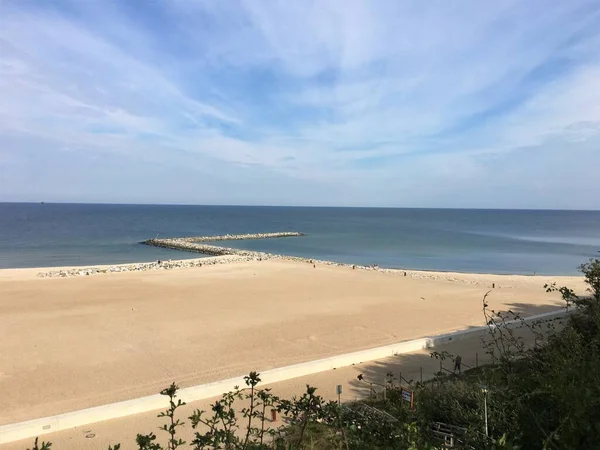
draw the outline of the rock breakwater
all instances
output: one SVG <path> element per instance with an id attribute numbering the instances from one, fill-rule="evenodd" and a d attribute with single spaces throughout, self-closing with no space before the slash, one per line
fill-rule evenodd
<path id="1" fill-rule="evenodd" d="M 193 242 L 208 242 L 215 241 L 238 240 L 268 239 L 273 238 L 294 237 L 298 237 L 305 236 L 305 233 L 296 232 L 273 232 L 269 233 L 240 234 L 233 235 L 229 234 L 224 235 L 212 236 L 204 236 L 196 237 L 178 238 Z"/>
<path id="2" fill-rule="evenodd" d="M 160 261 L 145 263 L 126 264 L 107 266 L 82 267 L 58 269 L 38 273 L 38 277 L 45 278 L 43 277 L 55 278 L 60 277 L 83 276 L 112 273 L 174 269 L 206 266 L 218 264 L 224 264 L 236 261 L 247 261 L 254 258 L 233 256 L 234 257 L 210 257 L 198 259 L 167 261 Z"/>
<path id="3" fill-rule="evenodd" d="M 214 256 L 232 255 L 245 256 L 251 256 L 259 252 L 257 252 L 212 245 L 192 241 L 187 238 L 174 238 L 172 239 L 153 239 L 142 242 L 145 243 L 143 244 L 164 248 L 193 252 Z"/>
<path id="4" fill-rule="evenodd" d="M 76 276 L 86 276 L 99 274 L 157 270 L 168 270 L 182 268 L 198 267 L 219 264 L 223 264 L 238 261 L 246 261 L 279 258 L 284 259 L 288 257 L 278 255 L 213 245 L 202 243 L 217 241 L 294 237 L 305 236 L 299 232 L 273 232 L 271 233 L 263 233 L 232 235 L 207 236 L 179 238 L 151 239 L 141 242 L 142 244 L 171 249 L 200 253 L 211 256 L 199 259 L 164 261 L 106 266 L 69 268 L 53 270 L 38 273 L 38 277 L 45 278 L 60 278 Z"/>
<path id="5" fill-rule="evenodd" d="M 159 247 L 205 254 L 213 256 L 232 255 L 247 257 L 257 256 L 263 253 L 207 244 L 202 244 L 205 242 L 237 240 L 267 239 L 272 238 L 295 237 L 304 236 L 304 233 L 294 232 L 275 232 L 273 233 L 261 233 L 251 234 L 229 235 L 190 237 L 178 238 L 151 239 L 141 242 L 144 244 Z"/>
<path id="6" fill-rule="evenodd" d="M 267 233 L 192 237 L 178 238 L 150 239 L 142 242 L 142 244 L 171 249 L 205 254 L 211 256 L 196 259 L 159 261 L 153 262 L 106 266 L 66 268 L 47 271 L 38 273 L 38 277 L 59 278 L 112 273 L 159 270 L 169 270 L 183 268 L 198 267 L 247 261 L 259 261 L 276 259 L 307 263 L 316 267 L 317 265 L 350 267 L 353 269 L 375 271 L 400 275 L 418 279 L 441 279 L 454 282 L 479 285 L 479 281 L 473 281 L 460 280 L 453 277 L 440 274 L 417 271 L 409 271 L 400 269 L 380 268 L 377 264 L 368 266 L 269 253 L 239 249 L 221 246 L 206 244 L 204 242 L 304 236 L 301 232 L 280 232 L 278 233 Z"/>

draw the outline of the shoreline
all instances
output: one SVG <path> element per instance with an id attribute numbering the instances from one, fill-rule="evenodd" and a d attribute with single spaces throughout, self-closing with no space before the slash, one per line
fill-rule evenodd
<path id="1" fill-rule="evenodd" d="M 244 262 L 255 261 L 277 260 L 299 262 L 324 266 L 344 267 L 377 272 L 395 274 L 404 274 L 408 277 L 417 278 L 424 278 L 440 276 L 452 276 L 459 277 L 466 276 L 497 277 L 501 278 L 520 277 L 530 279 L 537 278 L 579 278 L 583 279 L 583 275 L 577 274 L 513 273 L 474 272 L 448 270 L 416 269 L 392 267 L 367 266 L 328 260 L 311 259 L 302 257 L 264 253 L 262 257 L 231 255 L 208 256 L 196 258 L 169 260 L 161 260 L 160 265 L 155 261 L 108 264 L 68 266 L 51 266 L 0 268 L 0 279 L 16 275 L 20 275 L 29 278 L 58 278 L 86 276 L 86 271 L 90 271 L 89 276 L 102 274 L 156 271 L 168 271 Z M 60 272 L 73 272 L 61 277 Z"/>
<path id="2" fill-rule="evenodd" d="M 123 268 L 133 266 L 149 266 L 149 268 L 136 271 L 165 270 L 173 270 L 222 264 L 232 264 L 240 262 L 275 259 L 318 264 L 323 265 L 355 268 L 361 270 L 367 270 L 388 273 L 401 273 L 406 272 L 407 276 L 426 275 L 464 276 L 469 275 L 500 277 L 516 277 L 533 278 L 537 277 L 568 278 L 584 278 L 579 272 L 575 274 L 564 273 L 560 274 L 534 273 L 502 273 L 447 270 L 421 269 L 378 266 L 367 266 L 336 261 L 305 258 L 294 256 L 271 254 L 265 254 L 273 257 L 255 258 L 246 256 L 230 255 L 208 256 L 194 258 L 161 260 L 161 266 L 158 266 L 157 261 L 131 262 L 113 264 L 109 263 L 105 264 L 53 266 L 20 267 L 0 268 L 0 279 L 7 275 L 20 275 L 33 276 L 33 278 L 56 278 L 61 276 L 39 275 L 42 273 L 46 274 L 50 272 L 97 270 L 98 274 L 131 272 L 137 270 L 118 270 L 110 271 L 111 268 Z M 78 273 L 67 276 L 80 276 Z M 173 264 L 177 267 L 168 267 Z"/>

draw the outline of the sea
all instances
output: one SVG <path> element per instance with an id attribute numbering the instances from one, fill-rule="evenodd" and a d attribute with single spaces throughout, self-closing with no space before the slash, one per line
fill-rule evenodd
<path id="1" fill-rule="evenodd" d="M 306 233 L 301 237 L 226 242 L 227 246 L 331 261 L 407 269 L 507 274 L 531 274 L 570 275 L 578 273 L 577 266 L 593 257 L 600 257 L 600 211 L 371 208 L 224 206 L 83 204 L 0 203 L 0 268 L 14 268 L 114 264 L 173 259 L 199 258 L 199 254 L 146 246 L 139 242 L 150 238 L 293 231 Z"/>

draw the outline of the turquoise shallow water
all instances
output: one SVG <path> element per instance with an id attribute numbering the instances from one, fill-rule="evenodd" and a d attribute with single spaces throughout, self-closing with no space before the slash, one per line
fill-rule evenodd
<path id="1" fill-rule="evenodd" d="M 453 210 L 443 209 L 325 208 L 210 206 L 61 204 L 32 204 L 0 203 L 0 268 L 75 265 L 110 264 L 168 259 L 196 258 L 200 255 L 145 246 L 138 242 L 158 235 L 165 237 L 284 231 L 300 231 L 306 233 L 306 237 L 228 242 L 228 246 L 344 262 L 413 269 L 475 272 L 514 273 L 576 274 L 578 265 L 591 257 L 600 255 L 600 211 Z"/>

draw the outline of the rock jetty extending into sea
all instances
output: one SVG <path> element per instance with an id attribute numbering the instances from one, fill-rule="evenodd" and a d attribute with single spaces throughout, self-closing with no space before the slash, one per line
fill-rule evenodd
<path id="1" fill-rule="evenodd" d="M 205 244 L 202 242 L 288 237 L 305 236 L 301 232 L 277 232 L 275 233 L 266 233 L 176 238 L 152 239 L 141 242 L 142 244 L 172 249 L 205 254 L 211 256 L 197 259 L 179 260 L 160 260 L 155 262 L 126 264 L 106 266 L 66 268 L 37 273 L 39 277 L 50 278 L 92 275 L 110 273 L 175 269 L 207 266 L 234 262 L 249 261 L 259 261 L 276 259 L 308 263 L 314 265 L 342 266 L 362 270 L 373 270 L 381 272 L 395 273 L 413 278 L 424 279 L 445 279 L 449 281 L 461 281 L 449 276 L 441 276 L 437 274 L 418 271 L 408 271 L 400 269 L 381 268 L 377 265 L 368 266 L 284 255 Z M 469 284 L 480 284 L 476 281 L 462 282 Z"/>
<path id="2" fill-rule="evenodd" d="M 229 234 L 223 235 L 180 238 L 178 239 L 184 239 L 191 242 L 210 242 L 215 241 L 238 240 L 267 239 L 272 238 L 295 237 L 305 236 L 305 233 L 295 232 L 273 232 L 269 233 L 240 234 L 233 235 Z M 147 240 L 143 243 L 149 242 Z"/>
<path id="3" fill-rule="evenodd" d="M 184 260 L 169 261 L 157 261 L 145 263 L 119 264 L 119 265 L 87 267 L 65 268 L 38 273 L 38 277 L 44 278 L 47 277 L 52 278 L 78 276 L 86 276 L 100 274 L 126 272 L 161 270 L 166 270 L 180 268 L 198 267 L 219 264 L 223 264 L 235 261 L 249 260 L 251 258 L 233 257 L 207 257 L 207 258 Z"/>
<path id="4" fill-rule="evenodd" d="M 294 237 L 304 236 L 304 233 L 294 232 L 274 232 L 272 233 L 263 233 L 249 234 L 209 236 L 191 237 L 177 238 L 151 239 L 141 242 L 144 244 L 159 247 L 192 252 L 200 253 L 213 256 L 232 255 L 245 256 L 255 256 L 263 253 L 206 244 L 201 243 L 206 242 L 236 240 L 266 239 L 271 238 Z"/>

